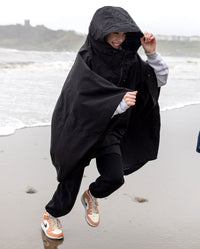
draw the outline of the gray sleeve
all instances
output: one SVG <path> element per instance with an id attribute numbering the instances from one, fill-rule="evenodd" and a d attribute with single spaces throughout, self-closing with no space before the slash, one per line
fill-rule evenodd
<path id="1" fill-rule="evenodd" d="M 157 80 L 158 84 L 158 87 L 160 87 L 166 84 L 167 83 L 168 73 L 168 67 L 164 60 L 162 58 L 158 53 L 154 52 L 152 53 L 146 53 L 148 59 L 147 60 L 148 64 L 153 68 L 156 75 Z M 129 107 L 125 102 L 123 98 L 122 100 L 119 104 L 112 117 L 113 117 L 118 114 L 120 114 L 126 111 Z"/>
<path id="2" fill-rule="evenodd" d="M 125 99 L 122 99 L 117 108 L 112 116 L 113 117 L 118 114 L 120 114 L 126 111 L 129 107 L 124 100 Z"/>
<path id="3" fill-rule="evenodd" d="M 166 84 L 167 82 L 168 75 L 169 71 L 168 67 L 166 63 L 160 55 L 160 54 L 159 54 L 155 52 L 151 53 L 146 53 L 147 57 L 147 63 L 153 68 L 156 75 L 157 80 L 158 84 L 158 87 L 160 87 Z"/>

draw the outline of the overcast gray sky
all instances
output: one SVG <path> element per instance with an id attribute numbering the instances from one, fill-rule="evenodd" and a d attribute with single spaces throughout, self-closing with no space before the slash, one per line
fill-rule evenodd
<path id="1" fill-rule="evenodd" d="M 176 35 L 200 35 L 200 16 L 199 12 L 200 6 L 199 0 L 150 0 L 84 0 L 77 1 L 58 0 L 7 0 L 1 2 L 1 6 L 0 25 L 12 24 L 19 23 L 23 24 L 24 19 L 30 19 L 32 26 L 43 24 L 47 27 L 54 29 L 75 30 L 82 33 L 87 33 L 90 21 L 95 11 L 100 7 L 107 5 L 120 6 L 127 10 L 132 17 L 142 30 L 151 32 L 155 34 Z"/>

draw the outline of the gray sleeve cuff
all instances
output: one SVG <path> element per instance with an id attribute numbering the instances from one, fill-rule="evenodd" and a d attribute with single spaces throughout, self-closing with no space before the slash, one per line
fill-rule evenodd
<path id="1" fill-rule="evenodd" d="M 120 103 L 114 113 L 112 117 L 118 114 L 120 114 L 126 111 L 129 107 L 124 100 L 123 98 Z"/>

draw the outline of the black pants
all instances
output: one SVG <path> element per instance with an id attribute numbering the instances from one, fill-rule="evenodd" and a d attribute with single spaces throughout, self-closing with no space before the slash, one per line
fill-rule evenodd
<path id="1" fill-rule="evenodd" d="M 96 180 L 96 181 L 90 184 L 89 188 L 92 195 L 97 198 L 102 198 L 106 197 L 112 193 L 120 187 L 124 182 L 124 176 L 122 160 L 120 154 L 111 153 L 113 154 L 107 154 L 96 158 L 97 168 L 99 172 L 100 176 Z M 77 197 L 80 187 L 84 171 L 84 168 L 72 173 L 64 182 L 59 183 L 56 191 L 53 196 L 52 200 L 46 205 L 46 209 L 48 213 L 55 217 L 59 217 L 65 215 L 70 212 L 73 207 Z"/>

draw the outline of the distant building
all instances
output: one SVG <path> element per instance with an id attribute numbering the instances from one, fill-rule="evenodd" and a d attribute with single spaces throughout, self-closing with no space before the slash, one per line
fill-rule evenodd
<path id="1" fill-rule="evenodd" d="M 31 25 L 30 24 L 30 20 L 26 19 L 25 21 L 24 19 L 24 26 L 30 27 Z"/>
<path id="2" fill-rule="evenodd" d="M 190 39 L 190 41 L 200 41 L 200 36 L 191 36 Z"/>
<path id="3" fill-rule="evenodd" d="M 181 36 L 171 35 L 173 36 L 167 35 L 156 35 L 156 39 L 159 40 L 165 41 L 163 40 L 170 41 L 200 41 L 200 36 Z"/>

